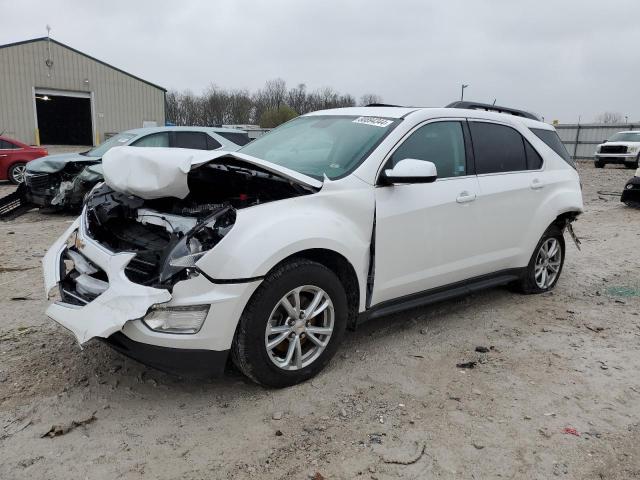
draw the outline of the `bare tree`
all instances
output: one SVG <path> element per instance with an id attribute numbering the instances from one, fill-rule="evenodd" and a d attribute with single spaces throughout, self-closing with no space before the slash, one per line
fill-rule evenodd
<path id="1" fill-rule="evenodd" d="M 365 93 L 367 94 L 362 95 L 360 99 L 360 104 L 361 106 L 365 106 L 371 104 L 379 104 L 383 103 L 383 98 L 380 96 L 375 94 L 369 93 Z"/>
<path id="2" fill-rule="evenodd" d="M 177 125 L 199 125 L 208 126 L 224 124 L 238 124 L 263 123 L 265 112 L 269 111 L 269 124 L 277 124 L 292 116 L 291 110 L 295 114 L 303 114 L 317 110 L 353 106 L 357 105 L 355 99 L 351 94 L 341 94 L 329 86 L 308 93 L 305 83 L 301 83 L 287 91 L 285 80 L 275 79 L 266 82 L 264 87 L 253 94 L 247 90 L 234 90 L 224 89 L 212 84 L 200 95 L 195 95 L 188 90 L 182 92 L 172 91 L 166 93 L 166 120 Z M 366 98 L 381 101 L 381 98 L 370 93 Z"/>
<path id="3" fill-rule="evenodd" d="M 624 118 L 622 114 L 618 112 L 604 112 L 596 117 L 596 122 L 601 123 L 612 124 L 623 123 L 623 118 Z"/>

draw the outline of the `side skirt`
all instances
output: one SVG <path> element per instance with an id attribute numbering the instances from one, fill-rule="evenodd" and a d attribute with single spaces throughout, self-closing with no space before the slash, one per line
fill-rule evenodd
<path id="1" fill-rule="evenodd" d="M 467 280 L 391 300 L 386 301 L 372 307 L 359 315 L 358 323 L 415 308 L 424 306 L 462 296 L 470 294 L 477 291 L 507 284 L 520 279 L 525 272 L 527 268 L 518 268 L 500 271 L 492 274 L 484 275 Z"/>

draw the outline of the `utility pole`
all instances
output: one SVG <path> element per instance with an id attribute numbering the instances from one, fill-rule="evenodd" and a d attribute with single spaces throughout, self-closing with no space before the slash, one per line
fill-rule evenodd
<path id="1" fill-rule="evenodd" d="M 464 97 L 464 90 L 470 85 L 466 84 L 462 84 L 461 87 L 461 101 L 463 101 Z"/>

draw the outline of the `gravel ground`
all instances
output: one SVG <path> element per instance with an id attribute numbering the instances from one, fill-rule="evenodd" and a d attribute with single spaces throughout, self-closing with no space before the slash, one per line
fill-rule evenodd
<path id="1" fill-rule="evenodd" d="M 119 355 L 97 341 L 81 350 L 63 329 L 45 317 L 40 262 L 47 246 L 70 224 L 72 217 L 31 212 L 0 227 L 0 479 L 134 478 L 187 479 L 238 478 L 430 478 L 627 479 L 640 477 L 640 315 L 640 227 L 640 211 L 623 206 L 616 197 L 598 195 L 597 190 L 620 191 L 632 171 L 612 167 L 599 171 L 586 164 L 580 166 L 587 211 L 575 225 L 583 241 L 581 253 L 568 241 L 568 256 L 562 276 L 553 293 L 525 297 L 502 288 L 371 322 L 346 336 L 346 341 L 328 368 L 313 381 L 285 390 L 265 390 L 232 373 L 219 380 L 184 379 L 162 374 Z M 70 425 L 74 421 L 82 424 L 60 436 L 40 438 L 55 425 Z M 475 369 L 461 370 L 456 363 L 478 361 Z M 12 190 L 8 185 L 0 185 L 0 196 Z M 475 352 L 477 346 L 488 347 L 488 353 Z"/>

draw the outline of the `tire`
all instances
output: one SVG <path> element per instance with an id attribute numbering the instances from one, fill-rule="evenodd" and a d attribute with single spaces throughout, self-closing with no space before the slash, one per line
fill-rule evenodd
<path id="1" fill-rule="evenodd" d="M 241 317 L 231 350 L 233 362 L 240 371 L 254 381 L 265 386 L 279 388 L 291 386 L 310 379 L 323 369 L 336 352 L 343 338 L 347 322 L 348 306 L 346 293 L 338 277 L 324 265 L 305 259 L 295 259 L 281 265 L 268 275 L 249 301 Z M 315 295 L 321 295 L 320 306 L 328 305 L 324 310 L 309 320 L 304 309 L 315 299 Z M 292 313 L 301 312 L 302 316 L 292 325 Z M 295 309 L 295 291 L 298 291 L 298 305 L 303 308 Z M 312 341 L 311 336 L 325 344 L 324 348 Z M 277 345 L 269 349 L 267 343 L 280 341 Z M 268 325 L 277 331 L 268 335 L 267 330 Z M 323 328 L 326 333 L 319 333 L 318 328 Z M 332 329 L 328 336 L 329 324 Z M 290 309 L 285 308 L 286 301 Z"/>
<path id="2" fill-rule="evenodd" d="M 625 167 L 628 169 L 637 169 L 639 163 L 637 159 L 635 162 L 625 163 Z"/>
<path id="3" fill-rule="evenodd" d="M 604 168 L 605 164 L 604 162 L 597 160 L 594 163 L 595 168 Z"/>
<path id="4" fill-rule="evenodd" d="M 519 291 L 526 294 L 534 294 L 543 293 L 552 290 L 555 286 L 561 274 L 565 257 L 565 244 L 563 235 L 561 230 L 556 225 L 549 227 L 536 246 L 524 274 L 517 286 Z M 555 255 L 552 256 L 552 261 L 548 261 L 547 267 L 542 267 L 546 275 L 543 281 L 543 275 L 536 275 L 537 270 L 539 273 L 540 261 L 544 262 L 544 250 L 545 246 L 548 248 L 555 244 L 559 250 L 559 258 Z M 555 275 L 549 282 L 550 272 L 553 272 Z M 553 266 L 557 268 L 554 273 L 553 271 Z"/>
<path id="5" fill-rule="evenodd" d="M 18 185 L 24 182 L 24 176 L 26 168 L 26 163 L 22 162 L 19 162 L 12 164 L 8 170 L 7 175 L 8 180 L 13 184 Z"/>

